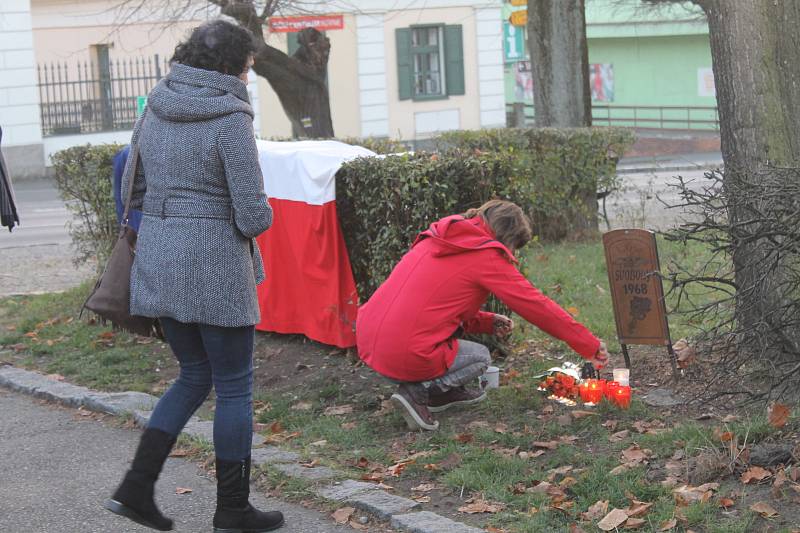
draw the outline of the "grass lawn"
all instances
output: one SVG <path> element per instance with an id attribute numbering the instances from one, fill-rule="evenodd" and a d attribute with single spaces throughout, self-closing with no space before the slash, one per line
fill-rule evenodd
<path id="1" fill-rule="evenodd" d="M 259 334 L 256 352 L 256 422 L 266 441 L 300 452 L 307 464 L 328 464 L 351 476 L 385 484 L 398 494 L 417 499 L 426 509 L 497 532 L 597 531 L 596 522 L 615 507 L 635 512 L 639 531 L 751 532 L 758 531 L 792 532 L 800 522 L 798 467 L 772 468 L 760 483 L 743 484 L 739 478 L 748 465 L 731 461 L 731 454 L 760 443 L 797 441 L 800 424 L 796 412 L 782 429 L 768 425 L 763 410 L 718 412 L 709 417 L 688 409 L 656 410 L 639 401 L 647 385 L 668 383 L 669 375 L 647 376 L 627 412 L 601 404 L 592 415 L 548 401 L 536 389 L 535 375 L 570 352 L 564 345 L 545 338 L 532 327 L 519 328 L 511 355 L 499 363 L 505 373 L 503 386 L 490 392 L 488 400 L 470 409 L 439 414 L 440 431 L 429 433 L 409 432 L 387 399 L 395 387 L 358 363 L 357 359 L 296 337 Z M 0 299 L 0 361 L 65 376 L 69 381 L 105 390 L 160 391 L 175 374 L 175 364 L 166 346 L 77 320 L 77 312 L 89 288 L 85 286 L 64 294 Z M 564 306 L 576 308 L 579 319 L 618 351 L 602 247 L 598 241 L 532 247 L 527 270 L 533 283 Z M 309 500 L 307 488 L 271 472 L 262 480 L 269 489 L 296 500 Z M 663 268 L 674 258 L 699 260 L 703 251 L 659 241 Z M 709 481 L 720 484 L 690 497 L 673 494 L 680 485 L 699 486 Z M 767 501 L 779 514 L 768 521 L 749 509 L 752 503 Z M 691 334 L 693 326 L 673 317 L 671 325 L 674 339 Z M 472 510 L 483 505 L 489 512 L 472 514 L 458 509 Z"/>

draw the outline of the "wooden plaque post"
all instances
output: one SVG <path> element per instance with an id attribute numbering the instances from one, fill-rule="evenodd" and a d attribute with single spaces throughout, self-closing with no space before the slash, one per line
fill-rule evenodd
<path id="1" fill-rule="evenodd" d="M 626 367 L 631 368 L 628 344 L 666 346 L 675 378 L 678 378 L 677 358 L 672 347 L 668 323 L 655 236 L 652 231 L 636 229 L 619 229 L 604 234 L 603 241 L 618 337 L 624 355 Z"/>

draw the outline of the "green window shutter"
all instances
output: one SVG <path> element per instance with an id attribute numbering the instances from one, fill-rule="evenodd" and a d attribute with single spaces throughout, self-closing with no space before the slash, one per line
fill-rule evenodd
<path id="1" fill-rule="evenodd" d="M 299 33 L 295 32 L 290 32 L 292 33 L 287 33 L 287 44 L 288 54 L 291 58 L 300 46 L 298 41 L 298 37 Z"/>
<path id="2" fill-rule="evenodd" d="M 465 95 L 465 89 L 462 25 L 447 25 L 444 29 L 444 41 L 446 88 L 448 95 Z"/>
<path id="3" fill-rule="evenodd" d="M 396 34 L 399 95 L 399 100 L 407 100 L 412 98 L 413 94 L 413 69 L 411 49 L 411 29 L 397 29 Z"/>

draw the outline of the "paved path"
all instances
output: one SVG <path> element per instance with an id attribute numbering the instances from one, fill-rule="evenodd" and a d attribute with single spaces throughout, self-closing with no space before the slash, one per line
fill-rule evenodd
<path id="1" fill-rule="evenodd" d="M 138 441 L 140 431 L 115 428 L 94 420 L 75 416 L 77 411 L 44 404 L 26 397 L 0 389 L 0 532 L 68 533 L 107 533 L 148 532 L 152 530 L 135 525 L 102 509 L 102 504 L 119 482 Z M 210 530 L 214 506 L 215 485 L 198 466 L 185 460 L 170 458 L 157 486 L 157 498 L 163 512 L 176 520 L 175 532 L 197 533 Z M 287 525 L 279 531 L 289 533 L 339 533 L 352 532 L 352 528 L 335 525 L 327 516 L 305 508 L 257 496 L 251 500 L 262 508 L 280 509 L 287 515 Z M 193 492 L 185 495 L 175 495 L 176 487 L 192 488 Z"/>
<path id="2" fill-rule="evenodd" d="M 66 225 L 71 216 L 59 196 L 52 181 L 34 180 L 14 183 L 21 223 L 13 232 L 0 231 L 0 297 L 16 294 L 59 291 L 72 287 L 93 276 L 94 268 L 91 264 L 76 268 L 72 262 L 74 255 Z"/>

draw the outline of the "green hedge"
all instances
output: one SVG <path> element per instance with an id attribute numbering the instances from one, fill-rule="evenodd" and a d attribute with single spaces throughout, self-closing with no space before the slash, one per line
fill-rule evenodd
<path id="1" fill-rule="evenodd" d="M 98 269 L 102 269 L 119 232 L 113 196 L 112 171 L 113 156 L 123 147 L 117 144 L 86 145 L 65 149 L 52 156 L 56 185 L 69 210 L 75 217 L 76 221 L 68 224 L 73 245 L 78 253 L 75 260 L 79 263 L 96 257 Z"/>
<path id="2" fill-rule="evenodd" d="M 337 177 L 337 207 L 360 297 L 364 302 L 383 281 L 406 250 L 418 232 L 440 217 L 465 211 L 495 197 L 511 200 L 521 206 L 530 216 L 537 236 L 546 240 L 556 240 L 597 230 L 597 192 L 617 188 L 616 161 L 634 139 L 627 130 L 609 128 L 586 129 L 506 129 L 453 132 L 434 139 L 435 153 L 419 153 L 383 158 L 358 159 L 345 165 Z"/>

